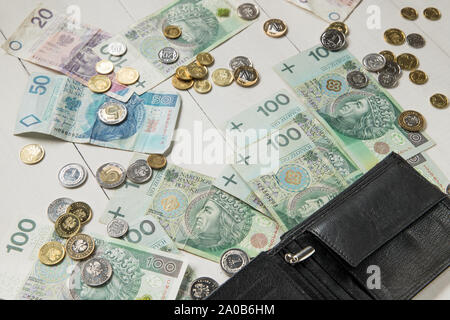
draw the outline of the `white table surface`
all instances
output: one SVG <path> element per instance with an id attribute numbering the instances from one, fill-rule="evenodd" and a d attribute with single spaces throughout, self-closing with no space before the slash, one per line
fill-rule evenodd
<path id="1" fill-rule="evenodd" d="M 94 173 L 101 164 L 113 161 L 127 165 L 133 153 L 81 144 L 73 144 L 50 137 L 25 137 L 12 135 L 16 117 L 30 72 L 43 70 L 42 68 L 10 56 L 0 49 L 0 95 L 1 99 L 0 136 L 1 157 L 0 212 L 2 223 L 9 225 L 5 234 L 0 235 L 0 248 L 5 247 L 20 218 L 32 213 L 45 216 L 49 203 L 58 197 L 67 197 L 88 202 L 94 210 L 94 218 L 85 231 L 105 231 L 103 226 L 97 222 L 108 201 L 109 191 L 103 189 L 96 183 Z M 450 1 L 438 0 L 397 0 L 393 2 L 385 0 L 363 0 L 346 22 L 350 29 L 349 50 L 360 59 L 366 54 L 387 49 L 396 53 L 411 52 L 420 59 L 420 68 L 429 75 L 428 83 L 421 86 L 414 85 L 404 74 L 399 86 L 389 91 L 405 109 L 415 109 L 422 113 L 427 121 L 427 132 L 437 143 L 428 153 L 446 175 L 450 176 L 450 151 L 449 108 L 440 111 L 429 104 L 429 96 L 440 91 L 450 97 Z M 260 83 L 254 88 L 241 88 L 235 84 L 225 88 L 214 86 L 211 94 L 201 95 L 192 90 L 180 93 L 182 97 L 182 107 L 177 127 L 192 132 L 195 125 L 202 124 L 204 130 L 211 128 L 222 128 L 224 121 L 276 91 L 283 88 L 290 90 L 271 68 L 282 60 L 318 44 L 320 35 L 327 26 L 326 22 L 284 0 L 255 0 L 261 12 L 258 20 L 248 28 L 212 51 L 216 61 L 212 68 L 227 67 L 230 59 L 238 55 L 249 56 L 262 77 Z M 80 8 L 81 22 L 99 27 L 113 34 L 122 31 L 130 24 L 167 5 L 171 0 L 47 0 L 52 7 L 64 11 L 70 5 L 76 5 Z M 0 0 L 0 42 L 9 37 L 40 0 Z M 82 187 L 72 190 L 63 188 L 58 182 L 57 175 L 58 169 L 69 162 L 77 162 L 89 167 L 89 178 Z M 416 32 L 425 36 L 427 43 L 423 49 L 413 49 L 406 45 L 394 47 L 383 41 L 384 30 L 392 27 L 401 28 L 406 34 Z M 416 299 L 450 299 L 450 272 L 447 270 L 420 293 Z M 209 276 L 221 282 L 228 279 L 217 264 L 187 253 L 183 253 L 196 271 L 198 276 Z M 44 160 L 36 166 L 26 166 L 19 160 L 19 153 L 22 147 L 30 143 L 38 143 L 44 146 L 46 153 Z M 278 39 L 268 38 L 262 30 L 263 23 L 269 18 L 281 18 L 288 24 L 288 35 Z M 223 164 L 177 163 L 182 166 L 215 177 L 219 175 Z M 369 29 L 366 24 L 369 14 L 374 5 L 379 7 L 381 25 L 379 29 Z M 438 21 L 431 21 L 424 18 L 421 11 L 427 6 L 435 6 L 441 10 L 443 17 Z M 416 8 L 420 15 L 417 21 L 408 21 L 401 17 L 400 9 L 407 5 Z M 174 90 L 169 79 L 158 86 L 154 90 Z M 13 278 L 16 266 L 6 266 Z M 0 249 L 0 258 L 7 253 L 5 249 Z M 172 154 L 178 150 L 175 144 Z"/>

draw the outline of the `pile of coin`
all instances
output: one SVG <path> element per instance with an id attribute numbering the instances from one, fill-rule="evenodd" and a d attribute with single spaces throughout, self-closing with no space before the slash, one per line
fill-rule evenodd
<path id="1" fill-rule="evenodd" d="M 344 48 L 347 44 L 346 39 L 347 34 L 348 35 L 349 31 L 348 27 L 345 23 L 341 22 L 332 22 L 322 34 L 320 38 L 320 41 L 323 47 L 331 51 L 338 51 Z"/>

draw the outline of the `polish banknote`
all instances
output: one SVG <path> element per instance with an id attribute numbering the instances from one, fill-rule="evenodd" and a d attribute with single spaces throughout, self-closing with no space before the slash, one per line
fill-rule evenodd
<path id="1" fill-rule="evenodd" d="M 117 190 L 112 198 L 99 222 L 105 223 L 110 219 L 116 217 L 131 221 L 149 214 L 156 218 L 180 249 L 214 261 L 218 262 L 223 252 L 231 248 L 241 248 L 251 257 L 256 256 L 259 252 L 270 249 L 279 241 L 280 233 L 280 228 L 273 220 L 263 215 L 242 201 L 213 185 L 214 178 L 169 164 L 164 170 L 154 171 L 152 179 L 148 183 L 140 185 L 127 185 Z M 140 159 L 145 159 L 145 156 L 136 154 L 133 161 Z M 133 208 L 133 210 L 121 210 L 117 212 L 118 205 L 122 208 Z"/>
<path id="2" fill-rule="evenodd" d="M 441 170 L 437 165 L 429 156 L 425 151 L 412 157 L 407 160 L 409 164 L 413 167 L 424 177 L 431 183 L 435 184 L 442 192 L 446 193 L 450 182 L 447 176 Z"/>
<path id="3" fill-rule="evenodd" d="M 358 5 L 362 0 L 289 0 L 287 1 L 301 8 L 313 13 L 322 19 L 328 22 L 345 21 L 348 17 Z"/>
<path id="4" fill-rule="evenodd" d="M 95 53 L 103 59 L 108 59 L 114 63 L 116 67 L 125 66 L 133 67 L 141 72 L 140 83 L 136 88 L 136 93 L 140 94 L 152 88 L 172 75 L 179 66 L 188 64 L 199 52 L 211 50 L 230 38 L 251 24 L 251 22 L 241 19 L 237 14 L 235 5 L 240 2 L 234 0 L 176 0 L 163 9 L 142 19 L 128 28 L 123 32 L 103 41 L 94 48 Z M 163 47 L 172 47 L 178 52 L 179 58 L 177 62 L 170 64 L 164 64 L 159 60 L 158 53 Z M 120 42 L 126 44 L 127 52 L 122 57 L 111 57 L 107 51 L 107 46 L 113 42 Z M 167 39 L 162 32 L 167 25 L 175 25 L 181 27 L 182 35 L 177 39 Z M 226 17 L 217 17 L 218 8 L 230 8 L 230 15 Z"/>
<path id="5" fill-rule="evenodd" d="M 289 85 L 327 130 L 332 134 L 333 140 L 337 142 L 358 165 L 365 172 L 393 151 L 407 159 L 429 148 L 435 144 L 426 133 L 414 132 L 408 132 L 402 129 L 398 123 L 397 118 L 403 110 L 394 98 L 368 73 L 369 84 L 366 88 L 358 90 L 351 87 L 345 79 L 348 73 L 355 70 L 366 72 L 358 60 L 346 50 L 331 52 L 320 46 L 316 46 L 278 64 L 274 68 L 283 80 Z"/>
<path id="6" fill-rule="evenodd" d="M 75 24 L 69 15 L 59 13 L 47 5 L 38 5 L 31 13 L 9 39 L 2 46 L 4 50 L 10 54 L 33 63 L 62 73 L 86 85 L 90 78 L 97 74 L 95 67 L 96 63 L 101 60 L 93 51 L 93 47 L 111 37 L 106 32 L 98 28 L 82 24 Z M 115 80 L 115 73 L 109 75 L 112 82 L 111 88 L 106 94 L 111 97 L 124 102 L 128 101 L 134 92 L 133 87 L 123 86 Z"/>
<path id="7" fill-rule="evenodd" d="M 67 141 L 79 143 L 87 143 L 112 148 L 149 153 L 163 154 L 170 146 L 181 105 L 181 97 L 176 93 L 159 93 L 150 91 L 140 96 L 134 95 L 125 105 L 128 113 L 126 118 L 122 123 L 115 125 L 107 125 L 99 120 L 97 114 L 98 109 L 105 103 L 115 100 L 105 95 L 94 93 L 80 83 L 65 76 L 38 74 L 31 74 L 19 111 L 14 134 L 21 134 L 34 132 L 50 135 Z"/>

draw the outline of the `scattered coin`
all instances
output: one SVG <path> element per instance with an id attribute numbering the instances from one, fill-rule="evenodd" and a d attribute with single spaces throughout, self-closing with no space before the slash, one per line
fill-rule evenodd
<path id="1" fill-rule="evenodd" d="M 100 121 L 108 125 L 113 125 L 118 124 L 124 121 L 127 116 L 127 109 L 124 104 L 117 101 L 108 101 L 103 104 L 98 110 L 97 114 Z"/>
<path id="2" fill-rule="evenodd" d="M 336 29 L 343 33 L 347 36 L 349 32 L 348 26 L 345 23 L 337 21 L 330 24 L 327 29 Z"/>
<path id="3" fill-rule="evenodd" d="M 175 74 L 178 79 L 188 81 L 188 80 L 192 80 L 192 78 L 188 71 L 186 66 L 181 66 L 177 68 Z"/>
<path id="4" fill-rule="evenodd" d="M 413 34 L 409 34 L 406 38 L 407 42 L 411 47 L 416 48 L 423 48 L 425 45 L 425 40 L 421 35 L 416 33 L 411 33 Z"/>
<path id="5" fill-rule="evenodd" d="M 395 56 L 393 52 L 386 50 L 382 51 L 379 53 L 384 56 L 387 62 L 388 61 L 395 61 Z"/>
<path id="6" fill-rule="evenodd" d="M 410 7 L 406 7 L 401 9 L 401 14 L 404 18 L 412 21 L 417 19 L 418 18 L 418 14 L 416 10 L 414 8 Z"/>
<path id="7" fill-rule="evenodd" d="M 159 51 L 158 56 L 161 62 L 165 64 L 171 64 L 177 61 L 179 57 L 178 53 L 174 48 L 170 47 L 165 47 Z"/>
<path id="8" fill-rule="evenodd" d="M 424 117 L 418 112 L 416 111 L 408 110 L 401 113 L 398 119 L 399 125 L 404 129 L 408 131 L 415 132 L 421 131 L 424 127 L 425 123 Z"/>
<path id="9" fill-rule="evenodd" d="M 114 56 L 121 56 L 125 54 L 127 50 L 127 48 L 125 44 L 118 42 L 114 42 L 109 44 L 107 49 L 108 53 Z"/>
<path id="10" fill-rule="evenodd" d="M 50 203 L 50 204 L 47 210 L 47 214 L 50 220 L 54 223 L 55 223 L 58 218 L 62 215 L 66 213 L 68 206 L 74 202 L 72 199 L 66 198 L 59 198 Z"/>
<path id="11" fill-rule="evenodd" d="M 386 63 L 386 60 L 383 55 L 376 53 L 372 53 L 367 55 L 363 58 L 362 62 L 366 70 L 373 72 L 377 72 L 381 70 L 385 67 Z"/>
<path id="12" fill-rule="evenodd" d="M 172 84 L 176 89 L 181 90 L 186 90 L 192 87 L 194 83 L 194 81 L 192 80 L 180 80 L 175 74 L 172 78 Z"/>
<path id="13" fill-rule="evenodd" d="M 204 78 L 207 74 L 208 73 L 208 69 L 204 66 L 200 65 L 194 61 L 194 62 L 191 63 L 187 65 L 187 70 L 191 77 L 195 79 L 200 79 Z"/>
<path id="14" fill-rule="evenodd" d="M 98 62 L 97 61 L 95 69 L 97 73 L 104 75 L 109 74 L 114 70 L 114 65 L 111 61 L 107 60 L 102 60 Z"/>
<path id="15" fill-rule="evenodd" d="M 234 71 L 234 80 L 235 78 L 237 84 L 243 87 L 249 87 L 255 85 L 259 80 L 259 76 L 256 70 L 252 67 L 245 66 L 241 66 Z"/>
<path id="16" fill-rule="evenodd" d="M 344 33 L 336 29 L 327 29 L 321 36 L 320 40 L 323 47 L 331 51 L 337 51 L 343 48 L 346 44 L 346 39 Z"/>
<path id="17" fill-rule="evenodd" d="M 227 275 L 231 276 L 238 272 L 246 266 L 250 261 L 248 255 L 243 250 L 237 249 L 230 249 L 223 253 L 220 259 L 220 265 L 222 269 Z"/>
<path id="18" fill-rule="evenodd" d="M 39 163 L 44 157 L 45 153 L 44 149 L 41 145 L 37 144 L 30 144 L 23 147 L 20 152 L 20 158 L 23 163 L 30 165 Z"/>
<path id="19" fill-rule="evenodd" d="M 408 53 L 402 53 L 404 54 L 400 54 L 397 58 L 397 62 L 402 69 L 405 70 L 410 71 L 415 69 L 418 67 L 419 63 L 418 59 L 413 55 Z"/>
<path id="20" fill-rule="evenodd" d="M 406 36 L 404 32 L 400 30 L 395 28 L 392 28 L 385 31 L 384 36 L 386 42 L 393 45 L 402 45 L 404 42 L 405 44 Z"/>
<path id="21" fill-rule="evenodd" d="M 119 218 L 117 218 L 110 221 L 107 226 L 107 232 L 110 237 L 116 238 L 120 238 L 125 235 L 128 231 L 129 225 L 128 227 L 128 223 L 124 220 Z"/>
<path id="22" fill-rule="evenodd" d="M 169 25 L 165 27 L 163 32 L 165 37 L 171 39 L 175 39 L 180 37 L 182 33 L 181 29 L 177 26 L 171 25 Z"/>
<path id="23" fill-rule="evenodd" d="M 213 64 L 214 62 L 214 58 L 210 53 L 204 52 L 202 52 L 197 55 L 196 60 L 199 64 L 205 66 L 209 66 Z"/>
<path id="24" fill-rule="evenodd" d="M 95 247 L 95 243 L 93 239 L 89 235 L 83 234 L 77 234 L 67 240 L 66 245 L 66 251 L 70 258 L 74 260 L 80 260 L 88 258 L 94 251 Z"/>
<path id="25" fill-rule="evenodd" d="M 409 77 L 412 82 L 419 85 L 424 84 L 428 81 L 428 77 L 426 73 L 420 70 L 417 70 L 410 72 Z"/>
<path id="26" fill-rule="evenodd" d="M 112 83 L 110 79 L 105 75 L 96 75 L 92 77 L 91 77 L 88 82 L 88 86 L 90 90 L 96 93 L 103 93 L 108 91 L 111 87 Z"/>
<path id="27" fill-rule="evenodd" d="M 192 299 L 195 300 L 201 300 L 207 297 L 208 296 L 215 290 L 219 287 L 219 285 L 215 280 L 208 277 L 202 277 L 193 281 L 193 282 L 190 289 L 190 294 Z"/>
<path id="28" fill-rule="evenodd" d="M 98 168 L 96 175 L 96 178 L 101 187 L 108 189 L 112 189 L 116 188 L 120 186 L 125 182 L 126 178 L 126 171 L 121 164 L 110 162 L 112 163 L 107 163 Z"/>
<path id="29" fill-rule="evenodd" d="M 402 74 L 402 70 L 398 64 L 394 61 L 387 60 L 386 63 L 385 67 L 383 68 L 381 72 L 385 72 L 390 74 L 397 78 L 398 79 L 400 78 Z"/>
<path id="30" fill-rule="evenodd" d="M 133 68 L 129 67 L 122 67 L 116 74 L 116 78 L 118 82 L 124 85 L 131 85 L 137 82 L 140 76 L 139 72 Z"/>
<path id="31" fill-rule="evenodd" d="M 75 188 L 81 186 L 86 180 L 88 175 L 86 169 L 82 165 L 74 163 L 66 165 L 60 169 L 58 176 L 60 182 L 64 187 L 69 188 Z"/>
<path id="32" fill-rule="evenodd" d="M 287 30 L 287 26 L 282 20 L 278 19 L 270 19 L 264 23 L 263 29 L 266 34 L 267 35 L 271 37 L 278 38 L 286 34 Z"/>
<path id="33" fill-rule="evenodd" d="M 441 14 L 439 10 L 438 9 L 433 7 L 428 7 L 430 8 L 426 8 L 423 12 L 424 15 L 427 19 L 435 21 L 440 19 L 441 18 Z"/>
<path id="34" fill-rule="evenodd" d="M 363 72 L 355 70 L 347 74 L 347 80 L 350 86 L 356 89 L 360 89 L 365 88 L 368 84 L 369 81 L 368 78 Z"/>
<path id="35" fill-rule="evenodd" d="M 163 155 L 155 154 L 150 154 L 147 160 L 148 165 L 153 169 L 158 170 L 164 168 L 167 164 L 167 160 Z"/>
<path id="36" fill-rule="evenodd" d="M 66 213 L 71 214 L 77 217 L 80 221 L 82 225 L 86 224 L 91 220 L 92 216 L 92 210 L 89 205 L 83 202 L 75 202 L 71 204 L 70 204 L 66 210 Z"/>
<path id="37" fill-rule="evenodd" d="M 430 102 L 433 106 L 437 108 L 442 109 L 448 106 L 448 100 L 446 96 L 442 94 L 438 93 L 431 96 L 430 101 Z"/>
<path id="38" fill-rule="evenodd" d="M 214 83 L 219 86 L 228 86 L 234 81 L 233 74 L 229 69 L 221 68 L 219 68 L 214 71 L 211 76 Z"/>
<path id="39" fill-rule="evenodd" d="M 51 241 L 43 245 L 40 249 L 38 255 L 38 257 L 41 263 L 51 266 L 59 263 L 64 259 L 65 255 L 65 250 L 63 246 L 60 242 L 55 241 Z"/>
<path id="40" fill-rule="evenodd" d="M 127 168 L 127 178 L 134 183 L 139 184 L 141 184 L 147 182 L 151 179 L 152 175 L 152 170 L 148 164 L 146 160 L 137 160 Z"/>
<path id="41" fill-rule="evenodd" d="M 207 80 L 196 80 L 194 83 L 194 90 L 198 93 L 203 94 L 207 93 L 211 91 L 212 87 L 211 83 Z"/>
<path id="42" fill-rule="evenodd" d="M 252 3 L 246 3 L 239 5 L 237 9 L 238 16 L 245 20 L 252 20 L 256 19 L 259 15 L 259 9 Z"/>
<path id="43" fill-rule="evenodd" d="M 81 227 L 81 223 L 77 216 L 74 215 L 69 213 L 65 213 L 58 218 L 55 223 L 55 230 L 58 235 L 62 238 L 69 238 L 73 236 L 78 233 Z"/>
<path id="44" fill-rule="evenodd" d="M 396 86 L 398 81 L 397 77 L 387 72 L 380 72 L 378 76 L 378 80 L 379 84 L 385 88 L 392 88 Z"/>
<path id="45" fill-rule="evenodd" d="M 229 64 L 230 68 L 234 71 L 239 67 L 241 66 L 245 66 L 252 67 L 253 66 L 251 61 L 247 57 L 243 56 L 237 56 L 232 59 Z"/>
<path id="46" fill-rule="evenodd" d="M 106 283 L 111 277 L 113 272 L 112 267 L 109 261 L 103 258 L 99 257 L 94 257 L 85 262 L 82 267 L 81 273 L 81 277 L 84 283 L 89 286 L 93 287 L 97 287 L 102 285 Z"/>

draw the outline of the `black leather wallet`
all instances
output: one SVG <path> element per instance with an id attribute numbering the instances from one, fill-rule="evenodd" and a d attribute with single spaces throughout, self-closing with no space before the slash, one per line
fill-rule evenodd
<path id="1" fill-rule="evenodd" d="M 208 299 L 251 299 L 410 299 L 449 266 L 450 250 L 450 198 L 425 179 L 397 154 L 391 154 L 343 192 L 303 222 L 283 235 L 279 244 L 271 250 L 260 254 L 243 269 L 210 295 Z"/>

